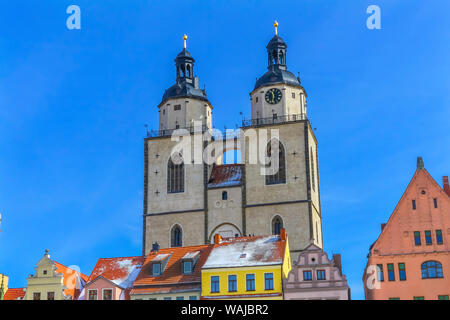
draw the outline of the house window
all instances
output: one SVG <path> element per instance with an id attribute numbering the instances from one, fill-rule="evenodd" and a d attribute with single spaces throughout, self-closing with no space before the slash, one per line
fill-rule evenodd
<path id="1" fill-rule="evenodd" d="M 216 293 L 220 292 L 219 276 L 212 276 L 211 279 L 211 293 Z"/>
<path id="2" fill-rule="evenodd" d="M 393 297 L 389 298 L 389 300 L 400 300 L 400 298 L 398 297 Z"/>
<path id="3" fill-rule="evenodd" d="M 281 230 L 283 227 L 283 221 L 281 217 L 279 216 L 277 216 L 273 218 L 272 223 L 272 234 L 277 235 L 281 234 Z"/>
<path id="4" fill-rule="evenodd" d="M 39 300 L 41 299 L 41 295 L 40 292 L 36 292 L 34 293 L 33 294 L 33 300 Z"/>
<path id="5" fill-rule="evenodd" d="M 54 298 L 54 292 L 47 292 L 47 300 L 54 300 L 55 296 Z"/>
<path id="6" fill-rule="evenodd" d="M 47 270 L 43 270 L 43 275 L 47 275 Z"/>
<path id="7" fill-rule="evenodd" d="M 255 291 L 255 274 L 247 274 L 246 277 L 246 290 L 249 291 Z"/>
<path id="8" fill-rule="evenodd" d="M 286 183 L 286 179 L 285 156 L 285 151 L 283 145 L 278 141 L 278 150 L 274 151 L 276 152 L 278 151 L 278 160 L 277 158 L 272 159 L 272 142 L 269 142 L 267 146 L 267 150 L 266 154 L 269 159 L 269 163 L 266 166 L 266 170 L 267 170 L 265 178 L 266 178 L 266 185 L 279 184 Z M 272 160 L 275 160 L 275 163 L 272 168 Z M 274 146 L 276 149 L 277 143 L 275 140 Z M 277 159 L 278 161 L 278 168 L 276 165 Z M 274 155 L 276 158 L 276 154 Z"/>
<path id="9" fill-rule="evenodd" d="M 422 296 L 416 296 L 415 295 L 414 300 L 424 300 L 424 297 Z"/>
<path id="10" fill-rule="evenodd" d="M 183 273 L 186 274 L 191 274 L 192 272 L 192 261 L 184 261 L 183 264 Z"/>
<path id="11" fill-rule="evenodd" d="M 171 233 L 171 247 L 181 247 L 182 245 L 182 230 L 180 226 L 178 225 L 176 225 L 172 228 Z"/>
<path id="12" fill-rule="evenodd" d="M 177 295 L 176 300 L 184 300 L 184 296 L 178 296 Z"/>
<path id="13" fill-rule="evenodd" d="M 295 94 L 296 93 L 292 92 L 292 98 L 296 99 L 295 98 Z"/>
<path id="14" fill-rule="evenodd" d="M 401 281 L 405 281 L 406 279 L 406 274 L 405 265 L 404 263 L 400 263 L 398 264 L 399 270 L 399 280 Z"/>
<path id="15" fill-rule="evenodd" d="M 258 103 L 258 99 L 259 101 L 258 97 L 256 97 L 255 102 Z"/>
<path id="16" fill-rule="evenodd" d="M 273 115 L 273 120 L 276 120 L 277 119 L 277 115 L 275 112 Z"/>
<path id="17" fill-rule="evenodd" d="M 436 241 L 438 245 L 442 245 L 443 243 L 442 231 L 440 230 L 436 230 Z"/>
<path id="18" fill-rule="evenodd" d="M 103 300 L 112 300 L 112 289 L 104 289 L 103 292 Z"/>
<path id="19" fill-rule="evenodd" d="M 414 200 L 412 200 L 412 209 L 415 210 L 416 210 L 416 201 Z"/>
<path id="20" fill-rule="evenodd" d="M 174 111 L 182 110 L 181 109 L 181 105 L 174 105 Z"/>
<path id="21" fill-rule="evenodd" d="M 317 270 L 317 279 L 320 280 L 326 280 L 326 274 L 325 270 Z"/>
<path id="22" fill-rule="evenodd" d="M 163 300 L 172 300 L 172 298 L 170 297 L 164 297 Z"/>
<path id="23" fill-rule="evenodd" d="M 168 162 L 167 177 L 167 192 L 169 193 L 173 193 L 184 192 L 184 164 L 182 161 L 178 164 L 174 164 L 171 157 Z"/>
<path id="24" fill-rule="evenodd" d="M 438 298 L 438 300 L 449 300 L 449 295 L 439 295 Z"/>
<path id="25" fill-rule="evenodd" d="M 434 208 L 438 208 L 437 199 L 438 198 L 434 198 L 433 200 L 434 204 Z"/>
<path id="26" fill-rule="evenodd" d="M 436 261 L 428 261 L 423 263 L 422 263 L 421 267 L 422 279 L 439 278 L 443 278 L 443 275 L 442 264 Z"/>
<path id="27" fill-rule="evenodd" d="M 421 240 L 420 233 L 419 231 L 415 231 L 414 234 L 414 241 L 416 246 L 420 246 L 421 244 Z"/>
<path id="28" fill-rule="evenodd" d="M 189 300 L 197 300 L 197 296 L 189 296 Z"/>
<path id="29" fill-rule="evenodd" d="M 228 291 L 231 292 L 236 292 L 237 290 L 237 276 L 235 275 L 229 275 L 228 278 Z"/>
<path id="30" fill-rule="evenodd" d="M 152 266 L 152 274 L 153 276 L 157 276 L 161 275 L 161 264 L 159 263 L 154 263 Z"/>
<path id="31" fill-rule="evenodd" d="M 88 300 L 97 300 L 97 290 L 88 290 Z"/>
<path id="32" fill-rule="evenodd" d="M 378 264 L 377 267 L 377 279 L 378 281 L 383 282 L 384 280 L 383 266 L 382 264 Z"/>
<path id="33" fill-rule="evenodd" d="M 432 245 L 432 240 L 431 231 L 427 230 L 426 232 L 425 230 L 425 235 L 426 245 Z"/>
<path id="34" fill-rule="evenodd" d="M 227 200 L 228 198 L 228 196 L 227 191 L 223 191 L 222 194 L 222 200 Z"/>
<path id="35" fill-rule="evenodd" d="M 273 282 L 273 273 L 265 273 L 265 290 L 272 290 L 274 289 Z"/>
<path id="36" fill-rule="evenodd" d="M 309 269 L 308 271 L 303 271 L 303 275 L 304 281 L 311 281 L 312 279 L 312 273 Z"/>
<path id="37" fill-rule="evenodd" d="M 394 265 L 392 264 L 387 264 L 388 272 L 388 280 L 391 281 L 395 281 Z"/>

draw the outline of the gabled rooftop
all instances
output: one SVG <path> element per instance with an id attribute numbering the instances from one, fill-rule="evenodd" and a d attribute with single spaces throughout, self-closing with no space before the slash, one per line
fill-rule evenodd
<path id="1" fill-rule="evenodd" d="M 100 276 L 110 281 L 123 289 L 131 288 L 132 285 L 139 273 L 143 263 L 146 257 L 140 256 L 133 256 L 131 257 L 101 258 L 97 262 L 89 278 L 89 282 L 96 280 Z"/>
<path id="2" fill-rule="evenodd" d="M 201 268 L 206 260 L 212 247 L 211 245 L 199 245 L 197 246 L 179 247 L 160 249 L 155 252 L 150 252 L 146 259 L 144 264 L 134 284 L 131 294 L 136 293 L 147 293 L 160 292 L 170 290 L 166 287 L 175 285 L 178 287 L 195 285 L 196 286 L 200 284 L 201 276 Z M 159 263 L 161 260 L 156 257 L 166 255 L 169 257 L 166 265 L 161 275 L 157 276 L 152 276 L 152 266 L 154 262 Z M 194 266 L 193 272 L 190 274 L 183 274 L 182 269 L 182 264 L 183 260 L 191 258 L 196 258 L 199 257 Z"/>

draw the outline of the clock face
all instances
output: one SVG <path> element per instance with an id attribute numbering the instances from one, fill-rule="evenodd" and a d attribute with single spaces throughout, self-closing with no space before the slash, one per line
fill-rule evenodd
<path id="1" fill-rule="evenodd" d="M 272 88 L 266 92 L 265 97 L 266 102 L 270 103 L 271 104 L 275 104 L 281 101 L 282 96 L 282 92 L 278 89 L 276 88 Z"/>

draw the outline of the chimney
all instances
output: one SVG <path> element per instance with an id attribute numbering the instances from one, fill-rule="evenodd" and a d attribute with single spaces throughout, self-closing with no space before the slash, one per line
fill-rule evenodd
<path id="1" fill-rule="evenodd" d="M 449 177 L 447 176 L 443 176 L 443 188 L 447 195 L 450 196 L 450 192 Z"/>
<path id="2" fill-rule="evenodd" d="M 158 252 L 160 248 L 160 245 L 156 242 L 152 244 L 152 252 Z"/>
<path id="3" fill-rule="evenodd" d="M 381 230 L 382 232 L 385 227 L 387 225 L 384 223 L 382 223 L 381 226 Z"/>
<path id="4" fill-rule="evenodd" d="M 340 254 L 333 254 L 333 260 L 336 266 L 339 270 L 339 271 L 342 276 L 342 271 L 341 256 Z"/>
<path id="5" fill-rule="evenodd" d="M 423 157 L 418 157 L 417 160 L 417 170 L 421 170 L 424 169 L 424 162 L 422 158 Z"/>
<path id="6" fill-rule="evenodd" d="M 287 237 L 286 231 L 283 227 L 280 231 L 280 239 L 284 241 L 288 238 Z"/>
<path id="7" fill-rule="evenodd" d="M 215 244 L 221 243 L 222 239 L 222 236 L 219 234 L 215 234 L 214 237 L 214 243 L 217 243 Z"/>

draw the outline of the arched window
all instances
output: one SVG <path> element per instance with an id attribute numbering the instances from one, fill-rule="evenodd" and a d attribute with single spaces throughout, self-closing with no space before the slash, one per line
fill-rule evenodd
<path id="1" fill-rule="evenodd" d="M 421 269 L 422 275 L 422 279 L 437 278 L 443 278 L 443 275 L 442 264 L 436 261 L 427 261 L 423 263 L 422 262 Z"/>
<path id="2" fill-rule="evenodd" d="M 191 77 L 191 68 L 189 64 L 187 66 L 187 77 Z"/>
<path id="3" fill-rule="evenodd" d="M 272 234 L 277 235 L 279 235 L 281 232 L 282 227 L 283 229 L 283 221 L 281 217 L 279 216 L 275 216 L 272 220 Z"/>
<path id="4" fill-rule="evenodd" d="M 171 233 L 171 247 L 181 247 L 182 245 L 182 230 L 180 226 L 178 225 L 176 225 L 172 228 Z"/>
<path id="5" fill-rule="evenodd" d="M 272 144 L 273 143 L 269 142 L 267 148 L 267 156 L 270 160 L 266 167 L 271 169 L 269 170 L 274 170 L 274 174 L 270 175 L 266 174 L 266 185 L 286 183 L 286 176 L 285 157 L 285 153 L 283 145 L 278 140 L 278 169 L 275 165 L 272 169 Z"/>
<path id="6" fill-rule="evenodd" d="M 184 163 L 182 162 L 179 164 L 174 164 L 171 157 L 168 162 L 167 175 L 167 192 L 169 193 L 173 193 L 184 192 Z"/>
<path id="7" fill-rule="evenodd" d="M 222 194 L 222 200 L 227 200 L 228 198 L 228 196 L 227 191 L 223 191 Z"/>
<path id="8" fill-rule="evenodd" d="M 313 151 L 311 146 L 310 151 L 311 167 L 311 172 L 312 184 L 312 188 L 314 192 L 315 190 L 315 173 L 314 156 Z"/>

